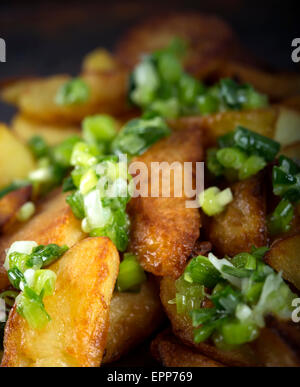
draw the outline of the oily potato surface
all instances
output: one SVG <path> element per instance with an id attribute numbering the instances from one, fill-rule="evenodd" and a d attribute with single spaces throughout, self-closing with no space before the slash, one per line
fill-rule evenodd
<path id="1" fill-rule="evenodd" d="M 274 138 L 275 132 L 275 127 L 278 120 L 278 116 L 279 112 L 277 108 L 272 107 L 269 108 L 253 110 L 237 111 L 230 111 L 213 114 L 205 116 L 198 116 L 184 117 L 174 120 L 170 120 L 169 123 L 172 128 L 179 130 L 189 128 L 198 128 L 204 132 L 204 140 L 206 146 L 210 146 L 215 145 L 218 138 L 219 137 L 228 133 L 236 129 L 236 127 L 240 125 L 256 132 L 270 138 Z"/>
<path id="2" fill-rule="evenodd" d="M 118 273 L 119 261 L 119 256 L 115 247 L 108 238 L 97 237 L 95 238 L 87 238 L 79 242 L 74 246 L 60 259 L 48 268 L 55 272 L 57 276 L 55 291 L 52 296 L 45 297 L 44 302 L 47 311 L 51 317 L 51 321 L 42 330 L 35 330 L 29 327 L 28 323 L 17 313 L 15 306 L 11 312 L 6 326 L 4 342 L 4 354 L 2 362 L 3 367 L 96 367 L 100 365 L 105 348 L 109 317 L 109 306 Z"/>
<path id="3" fill-rule="evenodd" d="M 0 188 L 1 188 L 9 184 L 14 180 L 27 178 L 29 172 L 35 168 L 35 162 L 33 156 L 28 148 L 4 125 L 0 123 Z"/>
<path id="4" fill-rule="evenodd" d="M 65 125 L 49 124 L 34 120 L 18 113 L 14 118 L 12 122 L 12 130 L 15 135 L 26 144 L 33 136 L 41 136 L 50 146 L 58 144 L 67 138 L 71 136 L 76 135 L 80 136 L 81 134 L 79 125 Z"/>
<path id="5" fill-rule="evenodd" d="M 56 95 L 59 89 L 67 82 L 71 80 L 71 77 L 64 75 L 58 75 L 46 78 L 32 84 L 25 92 L 21 94 L 18 103 L 21 112 L 29 117 L 46 123 L 65 124 L 79 124 L 85 116 L 98 113 L 119 114 L 127 110 L 126 103 L 126 72 L 122 70 L 117 70 L 100 73 L 88 73 L 82 74 L 81 78 L 86 83 L 90 90 L 88 99 L 85 102 L 71 105 L 58 105 L 55 101 Z"/>
<path id="6" fill-rule="evenodd" d="M 117 47 L 116 56 L 120 61 L 129 67 L 133 67 L 140 59 L 143 54 L 148 53 L 164 48 L 170 44 L 175 37 L 183 40 L 187 45 L 186 55 L 183 57 L 185 67 L 197 75 L 209 72 L 215 66 L 215 62 L 235 53 L 237 44 L 235 36 L 230 26 L 215 16 L 192 13 L 187 12 L 183 13 L 170 12 L 163 16 L 150 17 L 149 19 L 135 26 L 124 34 Z"/>
<path id="7" fill-rule="evenodd" d="M 131 223 L 129 250 L 136 254 L 145 270 L 159 276 L 171 275 L 175 277 L 180 275 L 187 259 L 191 253 L 195 243 L 199 236 L 200 220 L 198 208 L 186 208 L 187 197 L 182 193 L 180 197 L 174 197 L 175 184 L 170 179 L 170 197 L 161 197 L 162 178 L 158 179 L 155 184 L 161 187 L 152 187 L 150 173 L 142 184 L 148 183 L 149 193 L 152 188 L 158 188 L 158 197 L 136 197 L 131 199 L 128 206 L 128 211 Z M 177 161 L 183 167 L 183 162 L 195 162 L 203 160 L 202 135 L 200 131 L 192 130 L 175 132 L 165 139 L 158 142 L 134 161 L 143 162 L 150 172 L 152 162 L 166 162 L 170 164 Z M 193 181 L 193 176 L 186 176 Z"/>
<path id="8" fill-rule="evenodd" d="M 233 197 L 233 201 L 229 203 L 225 210 L 220 214 L 211 218 L 208 227 L 208 236 L 213 246 L 214 251 L 221 257 L 228 255 L 232 257 L 241 252 L 249 252 L 252 246 L 260 247 L 266 245 L 267 241 L 266 212 L 266 202 L 265 193 L 263 187 L 263 176 L 259 175 L 246 180 L 238 182 L 231 186 Z"/>
<path id="9" fill-rule="evenodd" d="M 275 241 L 272 245 L 270 250 L 266 256 L 266 262 L 278 272 L 282 272 L 282 275 L 284 279 L 292 283 L 300 291 L 300 254 L 299 256 L 300 248 L 300 233 L 295 233 L 297 234 L 281 238 Z"/>
<path id="10" fill-rule="evenodd" d="M 168 330 L 162 332 L 152 341 L 151 346 L 151 351 L 156 360 L 166 367 L 224 367 L 222 364 L 207 357 L 191 348 L 186 346 L 182 343 Z"/>
<path id="11" fill-rule="evenodd" d="M 27 185 L 29 186 L 22 187 L 14 191 L 10 192 L 0 199 L 0 234 L 8 231 L 14 224 L 16 220 L 16 216 L 18 211 L 25 203 L 29 201 L 31 196 L 32 190 L 32 185 Z"/>
<path id="12" fill-rule="evenodd" d="M 65 201 L 66 195 L 56 191 L 43 201 L 41 205 L 38 205 L 37 212 L 33 217 L 14 232 L 4 236 L 0 240 L 0 261 L 1 265 L 0 270 L 0 289 L 5 289 L 9 284 L 6 271 L 3 266 L 2 266 L 5 260 L 5 251 L 14 241 L 31 240 L 44 245 L 52 243 L 60 245 L 66 244 L 69 248 L 85 236 L 81 229 L 81 222 L 75 218 L 70 207 Z"/>
<path id="13" fill-rule="evenodd" d="M 148 279 L 141 287 L 140 291 L 136 293 L 126 292 L 114 292 L 110 306 L 109 327 L 105 355 L 104 354 L 103 363 L 110 363 L 116 360 L 135 347 L 149 336 L 159 327 L 165 316 L 161 304 L 159 296 L 159 287 L 154 279 Z"/>

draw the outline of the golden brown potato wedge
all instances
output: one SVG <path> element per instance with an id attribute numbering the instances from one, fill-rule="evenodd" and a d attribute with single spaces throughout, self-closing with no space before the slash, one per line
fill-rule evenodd
<path id="1" fill-rule="evenodd" d="M 295 285 L 300 291 L 300 233 L 285 237 L 275 241 L 272 245 L 270 250 L 267 254 L 265 260 L 266 258 L 267 263 L 277 271 L 282 273 L 283 278 Z"/>
<path id="2" fill-rule="evenodd" d="M 174 299 L 176 293 L 175 280 L 169 277 L 164 277 L 161 281 L 161 299 L 166 312 L 171 322 L 173 333 L 185 344 L 195 349 L 206 356 L 228 366 L 266 366 L 270 367 L 275 366 L 293 366 L 297 367 L 300 366 L 299 358 L 294 350 L 275 332 L 268 328 L 263 329 L 258 339 L 252 343 L 247 344 L 233 350 L 227 351 L 219 349 L 209 342 L 204 342 L 196 345 L 193 340 L 193 329 L 191 320 L 188 316 L 182 315 L 178 315 L 176 311 L 176 305 L 168 303 Z"/>
<path id="3" fill-rule="evenodd" d="M 0 188 L 1 188 L 9 184 L 14 180 L 27 178 L 29 172 L 35 168 L 35 162 L 31 153 L 29 149 L 13 134 L 9 130 L 4 124 L 0 124 Z"/>
<path id="4" fill-rule="evenodd" d="M 228 255 L 232 257 L 241 252 L 246 252 L 250 251 L 252 246 L 260 247 L 266 245 L 267 239 L 266 214 L 266 203 L 265 194 L 263 186 L 263 176 L 260 175 L 234 184 L 231 188 L 233 195 L 233 200 L 220 215 L 211 218 L 208 227 L 208 236 L 213 246 L 214 251 L 221 257 Z"/>
<path id="5" fill-rule="evenodd" d="M 109 327 L 105 354 L 103 359 L 103 363 L 109 363 L 116 360 L 135 347 L 153 333 L 159 326 L 165 317 L 161 304 L 159 296 L 159 287 L 154 279 L 149 279 L 141 286 L 141 290 L 137 293 L 123 292 L 115 292 L 112 298 L 110 306 L 110 312 Z"/>
<path id="6" fill-rule="evenodd" d="M 235 130 L 238 125 L 240 125 L 270 138 L 274 138 L 275 132 L 275 127 L 278 117 L 278 109 L 273 107 L 272 108 L 244 111 L 230 111 L 204 116 L 184 117 L 169 122 L 172 128 L 177 129 L 198 128 L 204 131 L 205 135 L 204 134 L 205 145 L 208 146 L 215 145 L 217 138 L 231 131 Z"/>
<path id="7" fill-rule="evenodd" d="M 27 117 L 23 115 L 17 114 L 14 118 L 12 122 L 12 130 L 19 139 L 26 143 L 34 136 L 40 136 L 44 138 L 47 143 L 51 146 L 56 145 L 72 135 L 81 135 L 80 127 L 75 125 L 66 125 L 46 124 Z"/>
<path id="8" fill-rule="evenodd" d="M 300 160 L 300 141 L 298 141 L 286 146 L 281 150 L 280 154 L 284 155 L 290 158 Z"/>
<path id="9" fill-rule="evenodd" d="M 119 43 L 116 51 L 116 55 L 119 60 L 127 66 L 132 67 L 139 61 L 142 54 L 150 53 L 156 50 L 164 48 L 170 44 L 174 37 L 182 38 L 188 45 L 187 55 L 185 57 L 185 66 L 199 75 L 199 73 L 206 75 L 215 66 L 215 62 L 226 57 L 231 56 L 235 53 L 237 44 L 234 34 L 229 25 L 215 16 L 193 13 L 184 13 L 170 13 L 166 15 L 154 17 L 135 26 L 124 35 Z"/>
<path id="10" fill-rule="evenodd" d="M 222 364 L 209 358 L 193 349 L 188 347 L 183 344 L 168 330 L 166 330 L 159 334 L 154 340 L 151 344 L 151 351 L 156 360 L 163 364 L 163 366 L 168 367 L 224 367 Z"/>
<path id="11" fill-rule="evenodd" d="M 82 71 L 83 73 L 88 72 L 100 72 L 114 70 L 118 68 L 118 64 L 115 58 L 105 49 L 100 47 L 94 50 L 86 55 L 83 61 L 82 67 Z"/>
<path id="12" fill-rule="evenodd" d="M 61 86 L 71 79 L 68 75 L 58 75 L 43 79 L 33 84 L 20 96 L 18 105 L 22 113 L 38 121 L 59 124 L 78 124 L 85 116 L 97 113 L 120 114 L 127 110 L 126 101 L 126 82 L 127 76 L 126 72 L 121 70 L 111 71 L 100 73 L 84 73 L 81 77 L 86 83 L 91 91 L 88 100 L 84 103 L 72 105 L 58 105 L 55 101 L 56 94 Z"/>
<path id="13" fill-rule="evenodd" d="M 19 101 L 20 96 L 32 85 L 40 80 L 39 78 L 33 78 L 27 77 L 29 78 L 25 78 L 10 80 L 6 81 L 0 84 L 0 98 L 5 102 L 10 104 L 17 105 Z"/>
<path id="14" fill-rule="evenodd" d="M 59 192 L 55 192 L 44 200 L 42 204 L 38 206 L 37 211 L 34 217 L 24 224 L 12 234 L 3 236 L 0 240 L 0 260 L 1 264 L 0 271 L 0 289 L 5 289 L 9 284 L 6 271 L 2 265 L 5 259 L 5 251 L 14 241 L 27 240 L 35 241 L 39 244 L 45 244 L 55 243 L 59 245 L 65 244 L 69 247 L 73 246 L 73 245 L 85 236 L 81 229 L 80 221 L 75 218 L 69 206 L 65 201 L 66 195 Z"/>
<path id="15" fill-rule="evenodd" d="M 28 323 L 16 311 L 15 306 L 11 312 L 5 329 L 3 367 L 96 367 L 100 365 L 105 348 L 109 319 L 109 307 L 119 268 L 119 256 L 114 244 L 107 238 L 98 237 L 94 238 L 87 238 L 79 242 L 74 246 L 60 259 L 48 268 L 55 272 L 57 276 L 56 288 L 54 294 L 44 298 L 45 307 L 52 320 L 41 330 L 35 330 L 29 327 Z"/>
<path id="16" fill-rule="evenodd" d="M 4 197 L 0 199 L 0 234 L 8 231 L 17 220 L 16 217 L 18 211 L 22 206 L 24 204 L 30 200 L 32 192 L 32 185 L 27 185 L 29 186 L 22 187 L 5 195 Z"/>
<path id="17" fill-rule="evenodd" d="M 169 275 L 174 277 L 179 276 L 188 257 L 191 253 L 195 243 L 199 236 L 200 216 L 197 208 L 186 208 L 187 199 L 183 194 L 179 197 L 174 197 L 174 183 L 170 183 L 170 197 L 161 197 L 162 177 L 159 181 L 158 197 L 140 197 L 132 198 L 127 207 L 131 222 L 130 242 L 129 250 L 136 254 L 145 270 L 159 276 Z M 135 161 L 144 162 L 150 171 L 152 162 L 167 162 L 171 164 L 178 161 L 182 167 L 184 162 L 194 162 L 203 160 L 202 133 L 196 130 L 176 131 L 171 136 L 157 143 Z M 147 179 L 149 191 L 156 187 L 151 187 L 151 172 Z"/>

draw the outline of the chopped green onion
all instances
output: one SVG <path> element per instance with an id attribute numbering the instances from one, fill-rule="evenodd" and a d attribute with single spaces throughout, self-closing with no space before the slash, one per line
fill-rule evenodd
<path id="1" fill-rule="evenodd" d="M 214 267 L 206 257 L 202 256 L 197 257 L 193 258 L 186 268 L 183 275 L 185 280 L 190 283 L 198 283 L 204 285 L 205 287 L 212 288 L 217 284 L 220 279 L 220 275 L 218 271 Z"/>
<path id="2" fill-rule="evenodd" d="M 224 341 L 229 345 L 238 346 L 247 342 L 252 342 L 257 338 L 259 334 L 259 330 L 257 326 L 253 323 L 248 323 L 244 322 L 244 323 L 237 321 L 233 321 L 233 322 L 222 325 L 221 333 L 224 337 Z"/>
<path id="3" fill-rule="evenodd" d="M 160 117 L 156 117 L 151 119 L 135 119 L 128 122 L 122 129 L 112 143 L 112 151 L 116 154 L 122 154 L 126 153 L 132 156 L 141 154 L 145 152 L 149 147 L 162 138 L 170 134 L 170 130 L 167 125 L 165 121 Z"/>
<path id="4" fill-rule="evenodd" d="M 21 316 L 25 318 L 31 328 L 36 329 L 41 329 L 45 327 L 45 326 L 51 319 L 46 311 L 43 303 L 41 297 L 37 295 L 34 291 L 27 287 L 26 286 L 24 290 L 16 299 L 17 311 Z"/>
<path id="5" fill-rule="evenodd" d="M 44 139 L 40 136 L 34 136 L 28 141 L 28 145 L 30 149 L 36 158 L 39 159 L 48 155 L 49 151 L 49 148 L 47 144 Z"/>
<path id="6" fill-rule="evenodd" d="M 213 320 L 217 317 L 217 312 L 216 308 L 202 308 L 198 310 L 194 310 L 191 312 L 192 322 L 193 327 L 197 327 L 200 325 L 204 324 Z"/>
<path id="7" fill-rule="evenodd" d="M 76 191 L 68 196 L 67 195 L 66 201 L 69 205 L 70 206 L 72 211 L 76 218 L 81 219 L 83 219 L 85 216 L 84 206 L 84 202 L 82 194 L 81 195 L 80 191 Z"/>
<path id="8" fill-rule="evenodd" d="M 205 213 L 209 216 L 214 216 L 219 214 L 224 211 L 227 205 L 233 200 L 233 196 L 230 188 L 224 189 L 226 190 L 221 191 L 216 187 L 211 187 L 203 191 L 199 196 L 199 201 L 200 205 Z"/>
<path id="9" fill-rule="evenodd" d="M 272 235 L 276 235 L 285 232 L 289 231 L 291 227 L 291 222 L 293 218 L 294 214 L 294 211 L 292 203 L 286 199 L 282 199 L 268 220 L 268 229 L 270 234 Z"/>
<path id="10" fill-rule="evenodd" d="M 238 170 L 240 170 L 246 161 L 247 159 L 247 155 L 242 151 L 238 149 L 234 148 L 224 148 L 219 150 L 218 150 L 216 154 L 217 159 L 222 166 L 226 168 L 232 168 Z"/>
<path id="11" fill-rule="evenodd" d="M 159 55 L 157 59 L 157 63 L 158 71 L 163 80 L 167 81 L 165 82 L 175 83 L 179 80 L 182 74 L 182 67 L 180 62 L 172 53 L 164 52 Z"/>
<path id="12" fill-rule="evenodd" d="M 76 136 L 71 136 L 59 144 L 54 147 L 51 152 L 52 152 L 52 156 L 54 161 L 58 164 L 63 166 L 64 167 L 70 167 L 71 165 L 71 158 L 74 146 L 81 141 L 80 137 Z"/>
<path id="13" fill-rule="evenodd" d="M 169 119 L 173 119 L 178 117 L 180 112 L 180 106 L 179 101 L 175 98 L 170 98 L 166 100 L 158 99 L 156 99 L 150 106 L 150 111 L 154 113 L 159 116 L 162 116 Z"/>
<path id="14" fill-rule="evenodd" d="M 91 144 L 101 142 L 109 142 L 113 140 L 117 133 L 117 124 L 116 120 L 112 117 L 107 115 L 96 115 L 94 116 L 90 116 L 86 117 L 83 121 L 83 137 L 86 142 Z"/>
<path id="15" fill-rule="evenodd" d="M 18 268 L 14 267 L 14 268 L 8 270 L 8 278 L 10 282 L 15 289 L 21 289 L 22 285 L 22 282 L 24 285 L 25 281 L 25 278 L 23 274 Z"/>
<path id="16" fill-rule="evenodd" d="M 141 267 L 136 257 L 132 254 L 129 253 L 124 255 L 124 258 L 120 265 L 119 273 L 117 281 L 117 288 L 119 292 L 129 291 L 130 290 L 135 289 L 139 286 L 146 281 L 146 276 L 144 271 Z"/>
<path id="17" fill-rule="evenodd" d="M 266 166 L 266 163 L 263 158 L 259 156 L 253 155 L 248 158 L 243 164 L 239 170 L 239 180 L 244 180 L 256 174 Z"/>
<path id="18" fill-rule="evenodd" d="M 31 218 L 35 211 L 35 206 L 33 202 L 26 202 L 18 211 L 16 216 L 18 221 L 24 222 Z"/>
<path id="19" fill-rule="evenodd" d="M 216 176 L 220 176 L 224 173 L 224 169 L 223 165 L 219 162 L 216 155 L 218 150 L 215 148 L 211 148 L 207 150 L 207 157 L 206 161 L 208 170 L 214 175 Z"/>
<path id="20" fill-rule="evenodd" d="M 68 177 L 64 179 L 62 188 L 63 192 L 67 192 L 75 190 L 76 188 L 75 184 L 74 184 L 72 176 L 68 176 Z"/>
<path id="21" fill-rule="evenodd" d="M 183 74 L 180 79 L 179 84 L 179 95 L 180 101 L 184 104 L 190 105 L 194 104 L 197 97 L 205 92 L 205 88 L 203 84 L 191 76 L 187 74 Z"/>
<path id="22" fill-rule="evenodd" d="M 87 171 L 82 177 L 80 181 L 80 186 L 79 188 L 81 193 L 84 195 L 91 191 L 96 186 L 98 182 L 98 178 L 96 174 L 95 170 L 94 170 L 90 168 Z"/>
<path id="23" fill-rule="evenodd" d="M 42 269 L 44 270 L 36 270 L 33 274 L 30 281 L 27 281 L 28 286 L 33 290 L 36 294 L 46 296 L 52 295 L 55 289 L 56 278 L 57 278 L 56 274 L 51 270 L 46 270 Z M 26 274 L 25 272 L 25 276 L 26 278 Z"/>
<path id="24" fill-rule="evenodd" d="M 55 101 L 57 105 L 72 105 L 81 104 L 87 101 L 89 97 L 90 93 L 90 89 L 86 82 L 79 78 L 74 78 L 61 86 L 56 94 Z"/>
<path id="25" fill-rule="evenodd" d="M 31 254 L 30 254 L 29 267 L 35 267 L 39 266 L 39 268 L 48 266 L 54 262 L 58 259 L 68 250 L 68 246 L 64 245 L 63 246 L 59 246 L 56 244 L 49 244 L 47 245 L 40 245 L 36 247 L 34 247 Z"/>
<path id="26" fill-rule="evenodd" d="M 234 141 L 235 145 L 243 150 L 249 154 L 255 154 L 261 157 L 267 161 L 273 161 L 280 149 L 280 144 L 272 139 L 268 138 L 257 133 L 240 126 L 238 126 L 234 133 Z"/>
<path id="27" fill-rule="evenodd" d="M 208 94 L 206 94 L 198 97 L 196 101 L 197 107 L 200 113 L 204 115 L 209 114 L 216 113 L 219 109 L 219 107 L 220 103 L 218 99 L 212 95 Z"/>
<path id="28" fill-rule="evenodd" d="M 201 308 L 201 304 L 204 298 L 205 294 L 205 289 L 203 285 L 196 283 L 190 283 L 184 280 L 183 275 L 176 280 L 176 296 L 175 300 L 176 305 L 177 313 L 181 315 L 188 315 L 192 310 Z"/>
<path id="29" fill-rule="evenodd" d="M 97 157 L 96 157 L 99 153 L 96 147 L 87 144 L 83 142 L 77 142 L 74 147 L 72 152 L 71 161 L 71 165 L 76 166 L 86 167 L 90 167 L 96 164 L 97 162 Z"/>
<path id="30" fill-rule="evenodd" d="M 244 252 L 236 255 L 231 261 L 231 262 L 235 267 L 240 269 L 242 268 L 250 270 L 255 270 L 256 268 L 256 257 L 251 254 Z"/>

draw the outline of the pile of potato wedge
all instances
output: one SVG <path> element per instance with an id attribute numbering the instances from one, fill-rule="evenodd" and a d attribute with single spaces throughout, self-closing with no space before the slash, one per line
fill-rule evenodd
<path id="1" fill-rule="evenodd" d="M 54 295 L 45 298 L 45 305 L 52 319 L 44 330 L 36 331 L 30 327 L 13 305 L 6 323 L 2 367 L 97 367 L 103 364 L 112 364 L 146 341 L 156 362 L 168 367 L 281 366 L 300 366 L 300 328 L 295 323 L 270 320 L 257 340 L 238 349 L 230 351 L 217 349 L 209 342 L 194 344 L 190 318 L 177 314 L 175 305 L 169 303 L 175 296 L 175 281 L 182 273 L 189 258 L 212 251 L 221 257 L 251 250 L 251 246 L 271 246 L 265 260 L 276 272 L 280 272 L 296 293 L 300 293 L 300 205 L 295 212 L 292 230 L 273 239 L 268 235 L 266 225 L 266 209 L 268 201 L 265 177 L 263 173 L 232 185 L 233 200 L 224 212 L 209 221 L 198 208 L 185 208 L 185 197 L 155 198 L 132 198 L 127 208 L 131 224 L 128 251 L 135 253 L 148 278 L 138 293 L 120 292 L 115 289 L 119 270 L 120 254 L 108 237 L 90 237 L 82 231 L 80 221 L 76 219 L 65 199 L 67 195 L 57 188 L 36 202 L 36 211 L 33 217 L 24 224 L 15 215 L 32 194 L 30 186 L 23 187 L 9 193 L 0 199 L 0 292 L 11 288 L 3 265 L 7 249 L 15 241 L 35 241 L 39 244 L 65 244 L 71 248 L 49 268 L 58 275 Z M 141 113 L 127 101 L 129 74 L 141 55 L 166 46 L 175 35 L 190 42 L 185 64 L 186 70 L 204 82 L 229 77 L 252 84 L 258 90 L 268 95 L 271 102 L 269 107 L 247 111 L 229 111 L 203 116 L 191 116 L 168 120 L 172 132 L 170 136 L 159 141 L 137 159 L 147 164 L 154 162 L 200 162 L 205 160 L 206 149 L 215 144 L 218 137 L 231 131 L 240 125 L 280 142 L 283 155 L 300 159 L 300 74 L 270 73 L 254 65 L 256 61 L 241 44 L 229 25 L 215 17 L 186 13 L 154 18 L 133 27 L 121 38 L 113 54 L 99 47 L 84 58 L 80 77 L 90 86 L 91 98 L 79 106 L 59 106 L 53 102 L 57 91 L 71 77 L 67 75 L 55 75 L 45 78 L 35 77 L 2 83 L 0 95 L 3 102 L 13 104 L 18 110 L 9 126 L 0 123 L 0 189 L 18 179 L 24 179 L 37 165 L 27 145 L 29 139 L 37 135 L 43 137 L 49 145 L 55 145 L 74 134 L 80 134 L 82 120 L 89 115 L 106 113 L 115 117 L 119 126 Z"/>

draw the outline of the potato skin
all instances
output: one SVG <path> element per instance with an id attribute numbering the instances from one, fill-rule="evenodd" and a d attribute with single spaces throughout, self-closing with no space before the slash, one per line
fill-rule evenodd
<path id="1" fill-rule="evenodd" d="M 297 232 L 296 234 L 277 239 L 272 245 L 270 251 L 266 254 L 265 259 L 268 264 L 278 272 L 282 272 L 282 275 L 284 279 L 292 283 L 300 291 L 300 258 L 299 254 L 300 248 L 300 232 Z"/>
<path id="2" fill-rule="evenodd" d="M 151 343 L 151 351 L 156 360 L 162 363 L 166 367 L 224 367 L 222 364 L 207 357 L 199 353 L 193 349 L 186 346 L 177 339 L 169 330 L 165 330 L 158 335 Z"/>
<path id="3" fill-rule="evenodd" d="M 12 122 L 12 130 L 15 134 L 22 142 L 26 143 L 34 136 L 41 136 L 46 142 L 50 146 L 58 144 L 67 138 L 71 136 L 76 135 L 80 136 L 81 134 L 79 126 L 73 125 L 68 125 L 46 124 L 40 121 L 28 118 L 27 116 L 21 114 L 17 114 L 14 118 Z"/>
<path id="4" fill-rule="evenodd" d="M 258 175 L 244 181 L 236 183 L 231 187 L 234 198 L 232 202 L 227 206 L 223 213 L 212 218 L 209 225 L 208 238 L 212 243 L 214 251 L 222 258 L 226 255 L 233 256 L 241 252 L 249 252 L 252 246 L 260 247 L 266 245 L 267 241 L 266 212 L 266 206 L 265 195 L 263 187 L 263 175 Z"/>
<path id="5" fill-rule="evenodd" d="M 32 193 L 32 185 L 27 185 L 29 186 L 22 187 L 14 191 L 10 192 L 0 199 L 0 235 L 2 231 L 2 233 L 9 232 L 9 229 L 15 224 L 17 211 L 22 207 L 22 205 L 29 201 Z"/>
<path id="6" fill-rule="evenodd" d="M 120 114 L 128 110 L 126 103 L 126 86 L 127 72 L 121 69 L 100 73 L 85 73 L 80 76 L 90 88 L 90 95 L 88 100 L 82 104 L 70 105 L 59 105 L 55 103 L 55 98 L 59 88 L 72 79 L 66 75 L 57 75 L 39 80 L 35 82 L 27 88 L 25 92 L 21 94 L 18 100 L 18 106 L 22 114 L 39 121 L 50 124 L 52 123 L 59 124 L 79 124 L 85 116 L 98 113 L 116 114 Z"/>
<path id="7" fill-rule="evenodd" d="M 184 117 L 174 120 L 169 120 L 169 123 L 172 128 L 179 130 L 193 127 L 203 131 L 204 135 L 205 146 L 212 146 L 216 145 L 217 139 L 221 136 L 236 129 L 238 125 L 243 126 L 258 133 L 270 138 L 274 138 L 276 125 L 279 114 L 279 109 L 275 107 L 271 107 L 269 108 L 245 111 L 230 111 L 213 114 L 205 116 L 198 116 Z"/>
<path id="8" fill-rule="evenodd" d="M 149 278 L 141 287 L 141 291 L 137 293 L 123 292 L 114 292 L 110 306 L 110 312 L 109 327 L 105 354 L 103 359 L 103 363 L 110 363 L 116 360 L 135 347 L 153 333 L 159 326 L 165 318 L 164 312 L 162 308 L 159 296 L 159 288 L 154 278 Z"/>
<path id="9" fill-rule="evenodd" d="M 8 287 L 9 283 L 6 270 L 2 266 L 5 260 L 5 249 L 9 248 L 14 241 L 27 240 L 31 240 L 35 241 L 39 244 L 47 244 L 54 243 L 60 245 L 66 244 L 69 248 L 85 236 L 81 229 L 81 223 L 73 214 L 71 209 L 65 200 L 67 195 L 62 193 L 59 191 L 55 191 L 47 197 L 39 207 L 38 205 L 37 214 L 18 229 L 14 233 L 3 236 L 0 240 L 0 260 L 1 264 L 0 271 L 0 289 L 4 289 Z"/>
<path id="10" fill-rule="evenodd" d="M 115 247 L 108 238 L 97 237 L 95 238 L 87 238 L 79 242 L 60 259 L 48 268 L 57 274 L 57 280 L 54 294 L 44 298 L 45 307 L 52 319 L 42 330 L 35 330 L 29 327 L 28 323 L 17 313 L 15 306 L 11 312 L 5 330 L 3 367 L 59 367 L 96 367 L 100 365 L 105 348 L 109 316 L 109 306 L 118 273 L 119 263 L 119 256 Z"/>
<path id="11" fill-rule="evenodd" d="M 131 223 L 130 240 L 129 250 L 137 255 L 144 269 L 158 276 L 170 275 L 175 277 L 179 276 L 199 236 L 200 218 L 198 209 L 189 208 L 185 206 L 187 198 L 183 195 L 179 197 L 174 197 L 174 184 L 171 183 L 170 192 L 170 197 L 140 197 L 132 198 L 128 205 L 128 211 Z M 175 132 L 169 137 L 160 141 L 135 160 L 146 164 L 150 172 L 152 162 L 166 162 L 170 164 L 176 161 L 183 166 L 183 162 L 194 162 L 203 160 L 202 135 L 200 131 L 189 129 L 189 130 Z M 149 173 L 148 180 L 149 193 L 151 185 L 151 173 Z M 162 183 L 160 178 L 160 187 Z"/>
<path id="12" fill-rule="evenodd" d="M 4 125 L 0 124 L 0 188 L 10 184 L 14 180 L 27 178 L 29 172 L 35 169 L 35 162 L 33 157 L 29 149 Z"/>

